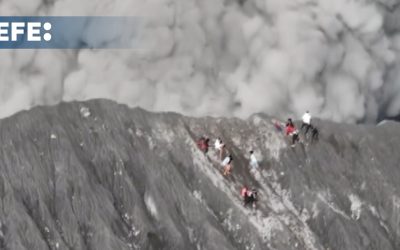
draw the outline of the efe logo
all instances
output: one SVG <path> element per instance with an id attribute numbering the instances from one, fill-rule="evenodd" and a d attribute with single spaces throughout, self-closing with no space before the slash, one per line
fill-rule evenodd
<path id="1" fill-rule="evenodd" d="M 50 41 L 52 37 L 50 31 L 52 27 L 51 23 L 47 22 L 43 23 L 43 27 L 41 22 L 0 22 L 0 42 L 14 41 L 14 42 L 23 40 L 30 42 L 38 42 L 42 41 L 42 39 L 46 41 Z M 42 38 L 41 34 L 42 27 L 45 31 Z"/>

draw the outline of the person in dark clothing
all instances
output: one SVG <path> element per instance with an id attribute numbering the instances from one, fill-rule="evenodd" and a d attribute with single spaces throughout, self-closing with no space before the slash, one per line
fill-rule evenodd
<path id="1" fill-rule="evenodd" d="M 243 187 L 241 191 L 241 195 L 243 198 L 244 206 L 252 205 L 253 208 L 257 207 L 256 206 L 256 202 L 258 201 L 258 197 L 257 192 L 255 189 L 250 190 L 246 187 Z"/>
<path id="2" fill-rule="evenodd" d="M 299 136 L 297 132 L 297 130 L 294 134 L 293 132 L 292 139 L 292 147 L 294 147 L 296 142 L 300 140 Z"/>
<path id="3" fill-rule="evenodd" d="M 311 129 L 311 143 L 317 142 L 319 139 L 319 132 L 318 128 L 317 128 L 314 126 L 312 126 Z"/>
<path id="4" fill-rule="evenodd" d="M 207 153 L 208 152 L 209 144 L 210 139 L 208 138 L 206 138 L 204 142 L 204 152 Z"/>

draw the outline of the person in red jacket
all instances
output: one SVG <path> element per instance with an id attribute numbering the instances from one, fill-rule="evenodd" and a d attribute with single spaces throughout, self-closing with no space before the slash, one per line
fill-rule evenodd
<path id="1" fill-rule="evenodd" d="M 197 144 L 200 150 L 204 152 L 206 154 L 207 154 L 209 147 L 209 138 L 202 137 L 198 140 Z"/>
<path id="2" fill-rule="evenodd" d="M 296 128 L 294 124 L 290 118 L 289 118 L 287 123 L 286 126 L 286 135 L 292 137 L 292 145 L 290 146 L 294 147 L 297 140 L 298 142 L 299 138 L 298 131 Z"/>

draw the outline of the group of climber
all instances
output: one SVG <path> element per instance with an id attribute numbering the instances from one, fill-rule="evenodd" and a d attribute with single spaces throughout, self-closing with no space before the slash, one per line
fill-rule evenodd
<path id="1" fill-rule="evenodd" d="M 227 153 L 225 142 L 224 143 L 219 136 L 215 141 L 214 146 L 215 149 L 221 162 L 221 166 L 223 167 L 223 175 L 226 176 L 230 174 L 233 167 L 232 162 L 233 162 L 233 158 L 231 154 L 224 155 Z M 285 127 L 285 135 L 291 137 L 291 146 L 294 147 L 299 140 L 300 142 L 299 132 L 293 122 L 291 118 L 289 118 L 286 123 L 281 125 L 280 123 L 274 122 L 275 127 L 281 132 L 284 124 Z M 318 140 L 319 133 L 317 128 L 311 124 L 311 115 L 309 111 L 305 111 L 307 112 L 302 116 L 302 120 L 301 131 L 304 131 L 304 137 L 306 138 L 307 134 L 311 131 L 311 142 Z M 256 189 L 251 189 L 245 186 L 241 189 L 241 194 L 245 206 L 250 205 L 254 208 L 256 207 L 256 203 L 258 200 L 258 195 Z M 210 140 L 208 137 L 202 137 L 198 140 L 197 144 L 200 150 L 202 150 L 206 154 L 208 153 Z M 253 150 L 249 150 L 249 166 L 251 167 L 251 171 L 257 170 L 259 168 L 259 164 Z"/>
<path id="2" fill-rule="evenodd" d="M 214 143 L 214 148 L 218 155 L 218 159 L 222 162 L 220 163 L 223 168 L 223 175 L 226 176 L 230 174 L 233 167 L 233 158 L 232 154 L 227 154 L 226 146 L 219 136 Z M 250 189 L 244 186 L 241 193 L 245 207 L 250 204 L 254 207 L 257 200 L 257 191 L 254 189 Z M 198 140 L 197 144 L 200 150 L 207 154 L 210 146 L 210 139 L 207 137 L 202 137 Z M 250 159 L 249 164 L 252 170 L 255 170 L 259 168 L 258 162 L 254 154 L 253 150 L 249 150 L 249 157 Z"/>
<path id="3" fill-rule="evenodd" d="M 214 146 L 214 147 L 218 154 L 221 165 L 223 168 L 223 174 L 224 176 L 229 175 L 232 169 L 232 166 L 233 158 L 231 154 L 228 155 L 223 159 L 225 152 L 225 145 L 219 136 L 215 141 Z M 210 139 L 207 137 L 202 137 L 198 140 L 197 144 L 200 149 L 201 150 L 205 153 L 207 153 L 209 149 L 209 145 Z"/>
<path id="4" fill-rule="evenodd" d="M 313 142 L 317 141 L 319 136 L 319 132 L 317 128 L 311 124 L 311 115 L 309 111 L 306 111 L 304 115 L 302 117 L 302 124 L 300 130 L 300 131 L 304 132 L 304 136 L 306 139 L 309 132 L 311 133 L 311 142 Z M 291 138 L 291 147 L 295 147 L 296 143 L 300 141 L 300 135 L 299 131 L 294 124 L 291 118 L 288 118 L 288 119 L 285 125 L 285 134 Z M 282 128 L 279 122 L 275 121 L 274 124 L 276 128 L 280 131 L 282 131 Z"/>

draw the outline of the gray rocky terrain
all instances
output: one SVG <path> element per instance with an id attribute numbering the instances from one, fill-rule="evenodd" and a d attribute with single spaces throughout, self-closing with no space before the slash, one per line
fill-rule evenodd
<path id="1" fill-rule="evenodd" d="M 153 249 L 208 249 L 212 250 L 235 249 L 270 249 L 391 250 L 400 249 L 400 124 L 393 122 L 384 122 L 377 126 L 348 125 L 316 120 L 321 139 L 315 144 L 300 144 L 293 148 L 289 147 L 285 137 L 275 129 L 269 117 L 258 113 L 245 120 L 234 118 L 191 118 L 172 113 L 152 113 L 139 109 L 133 109 L 105 100 L 93 100 L 86 102 L 63 103 L 52 107 L 36 107 L 0 121 L 0 249 L 90 249 L 94 250 Z M 206 156 L 196 147 L 196 138 L 205 134 L 213 138 L 220 136 L 234 158 L 234 168 L 231 176 L 223 177 L 216 153 L 212 148 Z M 257 209 L 243 207 L 240 195 L 242 185 L 257 187 L 260 198 Z M 250 148 L 254 150 L 260 161 L 260 171 L 250 173 L 248 164 Z"/>

